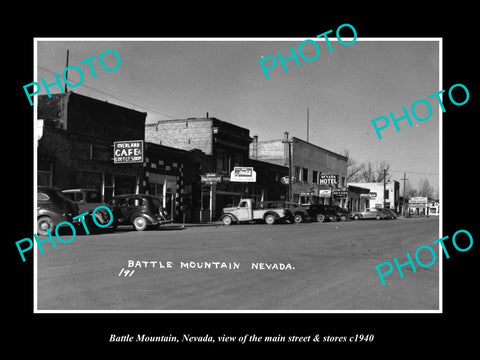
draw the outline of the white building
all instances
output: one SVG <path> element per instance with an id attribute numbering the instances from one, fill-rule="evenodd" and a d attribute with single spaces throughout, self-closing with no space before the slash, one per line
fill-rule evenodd
<path id="1" fill-rule="evenodd" d="M 392 180 L 394 181 L 387 181 L 385 185 L 385 195 L 384 192 L 384 182 L 371 182 L 348 183 L 348 185 L 356 186 L 369 189 L 371 194 L 364 194 L 367 199 L 365 203 L 367 209 L 368 208 L 383 207 L 392 209 L 397 212 L 401 212 L 399 199 L 400 185 L 398 181 Z"/>

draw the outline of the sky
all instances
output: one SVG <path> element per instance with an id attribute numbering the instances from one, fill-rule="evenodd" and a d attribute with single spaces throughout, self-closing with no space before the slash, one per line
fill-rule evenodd
<path id="1" fill-rule="evenodd" d="M 418 188 L 420 178 L 427 178 L 432 186 L 439 188 L 439 117 L 441 113 L 438 101 L 428 96 L 439 91 L 439 42 L 435 39 L 372 40 L 359 38 L 348 47 L 331 38 L 332 53 L 323 39 L 315 39 L 320 53 L 314 61 L 306 62 L 299 55 L 299 44 L 307 38 L 295 38 L 245 39 L 241 41 L 204 39 L 168 39 L 135 41 L 114 39 L 89 40 L 37 39 L 37 83 L 43 77 L 47 84 L 54 82 L 53 71 L 61 75 L 66 66 L 66 53 L 69 48 L 69 65 L 79 66 L 84 74 L 83 82 L 71 90 L 78 93 L 147 113 L 146 123 L 167 119 L 209 116 L 250 129 L 250 136 L 258 135 L 259 141 L 282 138 L 285 131 L 305 140 L 307 132 L 307 107 L 309 114 L 309 142 L 341 154 L 348 149 L 352 158 L 360 162 L 389 162 L 391 179 L 400 181 L 405 171 L 410 185 Z M 371 120 L 392 113 L 397 119 L 403 116 L 404 105 L 411 116 L 413 127 L 409 126 L 406 120 L 399 121 L 400 132 L 396 132 L 392 118 L 389 126 L 381 132 L 382 140 L 378 139 Z M 121 61 L 119 68 L 112 72 L 103 71 L 99 61 L 102 52 L 113 49 L 119 54 Z M 411 104 L 420 99 L 428 101 L 432 108 L 432 115 L 427 121 L 419 122 L 411 114 Z M 269 71 L 267 81 L 259 60 L 273 55 L 277 61 L 276 67 Z M 287 72 L 281 67 L 278 52 L 286 59 L 292 55 L 292 45 L 299 59 L 300 67 L 292 60 L 286 61 Z M 315 58 L 316 49 L 312 43 L 308 42 L 301 48 L 306 58 Z M 113 53 L 106 53 L 103 59 L 107 67 L 113 68 L 118 63 Z M 415 109 L 417 116 L 422 118 L 428 115 L 428 106 L 421 102 Z M 79 62 L 96 55 L 92 63 L 98 78 L 93 77 L 87 65 Z M 72 67 L 67 78 L 72 84 L 81 79 L 78 71 Z M 58 86 L 52 86 L 51 93 L 61 92 Z M 266 60 L 265 65 L 270 66 L 272 62 Z"/>

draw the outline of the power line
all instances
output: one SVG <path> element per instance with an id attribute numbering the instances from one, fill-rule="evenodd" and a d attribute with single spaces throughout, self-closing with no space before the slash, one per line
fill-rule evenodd
<path id="1" fill-rule="evenodd" d="M 404 172 L 408 173 L 417 174 L 422 174 L 435 175 L 439 175 L 439 173 L 425 172 L 420 172 L 405 170 L 395 170 L 389 169 L 389 171 L 404 173 Z"/>
<path id="2" fill-rule="evenodd" d="M 118 100 L 129 104 L 135 106 L 148 110 L 159 115 L 171 118 L 171 119 L 182 118 L 182 116 L 174 115 L 169 114 L 155 109 L 153 109 L 145 105 L 138 104 L 128 100 L 120 98 L 117 96 L 112 95 L 104 91 L 100 90 L 97 89 L 91 86 L 87 85 L 86 85 L 84 81 L 81 86 L 92 90 L 102 94 Z M 39 68 L 50 73 L 54 74 L 54 72 L 50 70 L 39 65 L 38 64 L 38 68 Z M 69 78 L 69 82 L 71 81 Z"/>

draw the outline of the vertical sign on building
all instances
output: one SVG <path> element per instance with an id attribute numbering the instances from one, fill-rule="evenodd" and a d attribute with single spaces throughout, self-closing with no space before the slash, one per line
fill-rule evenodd
<path id="1" fill-rule="evenodd" d="M 130 140 L 128 141 L 122 141 L 114 142 L 114 157 L 113 159 L 115 164 L 132 163 L 143 163 L 144 159 L 144 144 L 143 140 Z"/>

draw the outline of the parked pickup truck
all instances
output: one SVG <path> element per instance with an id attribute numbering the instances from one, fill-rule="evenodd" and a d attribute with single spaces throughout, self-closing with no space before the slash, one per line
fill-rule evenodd
<path id="1" fill-rule="evenodd" d="M 237 207 L 231 207 L 223 208 L 221 219 L 224 225 L 230 225 L 235 222 L 236 223 L 252 221 L 262 221 L 270 225 L 276 222 L 290 219 L 292 215 L 281 203 L 273 201 L 271 202 L 256 202 L 251 199 L 242 199 L 239 203 Z"/>

